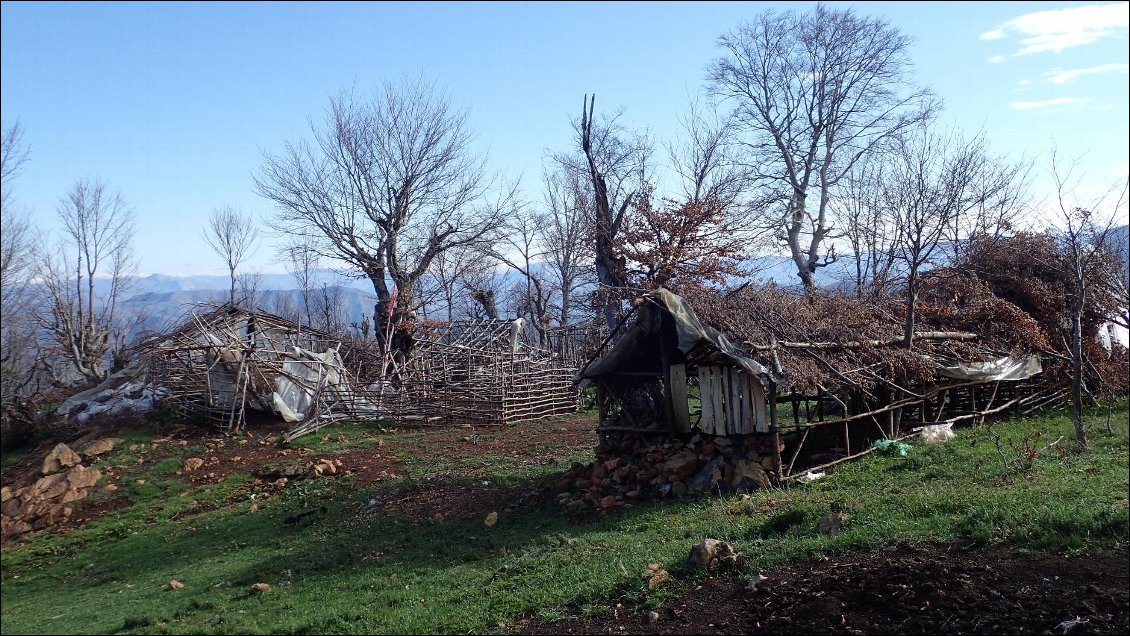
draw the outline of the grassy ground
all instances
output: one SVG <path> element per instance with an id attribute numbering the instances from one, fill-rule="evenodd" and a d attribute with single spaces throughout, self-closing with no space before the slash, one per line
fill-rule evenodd
<path id="1" fill-rule="evenodd" d="M 984 429 L 959 429 L 957 439 L 935 446 L 915 445 L 907 457 L 871 455 L 817 481 L 749 496 L 647 502 L 595 521 L 571 518 L 551 501 L 499 511 L 498 524 L 487 528 L 482 517 L 414 523 L 394 510 L 365 512 L 365 503 L 409 486 L 427 489 L 424 476 L 359 488 L 348 479 L 298 482 L 251 513 L 252 501 L 238 497 L 249 477 L 234 474 L 221 483 L 195 488 L 167 475 L 174 465 L 149 467 L 145 484 L 130 490 L 130 505 L 69 533 L 40 534 L 2 553 L 2 633 L 433 633 L 500 632 L 521 615 L 548 619 L 607 608 L 610 598 L 656 604 L 691 585 L 699 575 L 686 562 L 690 546 L 708 536 L 729 541 L 750 557 L 748 573 L 788 560 L 892 543 L 955 540 L 970 544 L 1007 544 L 1063 554 L 1128 543 L 1128 407 L 1124 401 L 1113 413 L 1113 433 L 1106 431 L 1106 411 L 1089 416 L 1091 450 L 1075 450 L 1069 421 L 1061 416 L 1015 421 Z M 560 465 L 531 464 L 513 456 L 426 458 L 426 436 L 409 430 L 384 435 L 382 450 L 417 456 L 436 473 L 481 465 L 480 479 L 531 490 L 578 458 L 562 456 Z M 848 514 L 843 533 L 829 536 L 816 532 L 818 519 L 837 510 Z M 672 579 L 650 590 L 643 571 L 652 562 L 670 571 Z M 256 582 L 270 583 L 271 591 L 258 595 L 247 590 Z M 174 578 L 186 587 L 173 591 L 166 586 Z M 528 453 L 546 454 L 533 441 Z"/>

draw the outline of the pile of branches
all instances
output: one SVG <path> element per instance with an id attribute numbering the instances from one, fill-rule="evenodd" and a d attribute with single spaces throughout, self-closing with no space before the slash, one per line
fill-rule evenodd
<path id="1" fill-rule="evenodd" d="M 1055 237 L 1047 234 L 1021 233 L 1011 237 L 975 240 L 963 258 L 950 269 L 938 271 L 953 280 L 975 277 L 988 293 L 1010 303 L 1028 316 L 1037 326 L 1021 334 L 1031 339 L 1035 347 L 1048 354 L 1042 381 L 1066 386 L 1070 381 L 1071 304 L 1075 293 L 1073 276 Z M 1117 255 L 1108 249 L 1091 261 L 1085 275 L 1087 290 L 1082 319 L 1082 341 L 1084 360 L 1084 382 L 1091 395 L 1106 397 L 1126 395 L 1130 388 L 1127 369 L 1130 364 L 1130 352 L 1117 342 L 1112 342 L 1109 350 L 1100 343 L 1100 332 L 1112 317 L 1125 316 L 1127 304 L 1125 289 L 1111 284 L 1111 278 L 1124 271 Z"/>
<path id="2" fill-rule="evenodd" d="M 820 290 L 801 296 L 772 285 L 761 288 L 744 288 L 726 293 L 707 289 L 687 290 L 687 297 L 701 320 L 742 344 L 750 356 L 784 376 L 783 389 L 811 396 L 834 385 L 847 385 L 868 393 L 883 385 L 914 387 L 932 384 L 936 373 L 936 360 L 984 360 L 1037 351 L 1045 341 L 1038 337 L 1038 324 L 1015 306 L 993 295 L 983 286 L 970 286 L 961 294 L 952 294 L 950 278 L 938 277 L 923 281 L 923 297 L 928 298 L 912 350 L 903 347 L 904 302 L 894 296 L 860 297 Z"/>

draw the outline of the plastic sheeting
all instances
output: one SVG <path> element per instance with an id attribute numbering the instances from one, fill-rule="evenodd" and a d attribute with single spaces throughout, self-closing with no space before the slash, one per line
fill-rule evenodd
<path id="1" fill-rule="evenodd" d="M 144 412 L 152 410 L 156 401 L 164 396 L 167 392 L 146 382 L 144 370 L 139 364 L 133 364 L 111 376 L 95 387 L 72 396 L 63 402 L 56 410 L 57 414 L 66 417 L 72 417 L 80 423 L 88 422 L 92 417 L 103 414 L 114 416 L 127 412 Z"/>
<path id="2" fill-rule="evenodd" d="M 604 356 L 589 363 L 577 375 L 578 381 L 616 372 L 645 350 L 645 340 L 659 331 L 662 311 L 666 310 L 674 319 L 676 329 L 678 349 L 685 354 L 701 342 L 705 340 L 724 357 L 766 385 L 766 378 L 770 377 L 769 370 L 756 361 L 744 355 L 725 335 L 701 322 L 687 301 L 681 297 L 665 289 L 659 289 L 646 297 L 654 304 L 647 302 L 637 308 L 637 318 L 621 338 Z"/>
<path id="3" fill-rule="evenodd" d="M 944 376 L 957 379 L 980 381 L 1016 381 L 1026 379 L 1042 371 L 1042 365 L 1038 356 L 1032 355 L 1025 356 L 1008 356 L 991 361 L 939 363 L 939 373 Z"/>
<path id="4" fill-rule="evenodd" d="M 293 423 L 304 420 L 310 415 L 311 409 L 318 397 L 319 387 L 324 401 L 331 396 L 336 396 L 342 388 L 342 381 L 340 373 L 342 362 L 336 350 L 330 349 L 322 353 L 316 353 L 296 346 L 287 356 L 292 358 L 283 363 L 283 373 L 278 376 L 276 383 L 276 391 L 270 395 L 271 406 L 285 421 Z"/>

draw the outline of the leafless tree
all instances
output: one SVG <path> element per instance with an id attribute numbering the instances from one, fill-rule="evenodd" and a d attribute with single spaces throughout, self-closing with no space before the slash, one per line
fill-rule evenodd
<path id="1" fill-rule="evenodd" d="M 319 254 L 343 261 L 370 279 L 377 297 L 374 319 L 378 332 L 384 332 L 393 299 L 392 284 L 398 292 L 391 312 L 396 335 L 392 346 L 402 355 L 409 351 L 415 318 L 413 292 L 437 256 L 447 250 L 486 242 L 498 226 L 499 208 L 484 199 L 492 184 L 485 172 L 485 159 L 475 154 L 465 112 L 454 109 L 448 96 L 419 78 L 398 86 L 387 83 L 369 99 L 346 91 L 331 100 L 326 120 L 320 125 L 311 124 L 313 140 L 288 144 L 283 152 L 269 155 L 255 180 L 258 193 L 276 204 L 275 227 L 285 233 L 309 240 Z"/>
<path id="2" fill-rule="evenodd" d="M 1013 192 L 1016 181 L 1023 172 L 1023 165 L 992 155 L 982 133 L 967 139 L 955 132 L 935 132 L 925 125 L 901 135 L 894 145 L 894 151 L 886 156 L 889 163 L 879 172 L 881 181 L 880 198 L 870 203 L 879 206 L 878 224 L 891 231 L 887 247 L 899 264 L 899 271 L 905 278 L 905 303 L 904 347 L 912 348 L 921 273 L 923 267 L 955 243 L 970 237 L 947 234 L 955 229 L 974 227 L 965 218 L 975 216 L 1004 193 Z"/>
<path id="3" fill-rule="evenodd" d="M 236 285 L 235 304 L 249 308 L 258 309 L 260 305 L 260 292 L 262 291 L 263 277 L 260 271 L 256 270 L 254 271 L 247 271 L 237 274 L 235 281 Z"/>
<path id="4" fill-rule="evenodd" d="M 1071 333 L 1070 354 L 1072 369 L 1072 418 L 1077 442 L 1082 448 L 1087 446 L 1086 430 L 1082 420 L 1083 401 L 1086 390 L 1084 383 L 1084 366 L 1087 362 L 1083 345 L 1084 329 L 1083 320 L 1090 296 L 1099 290 L 1092 289 L 1092 282 L 1113 279 L 1125 279 L 1125 273 L 1117 270 L 1126 267 L 1120 256 L 1112 253 L 1111 247 L 1115 237 L 1115 223 L 1127 219 L 1128 180 L 1089 201 L 1078 201 L 1076 195 L 1080 178 L 1077 161 L 1063 161 L 1053 149 L 1051 160 L 1051 170 L 1056 189 L 1057 219 L 1061 228 L 1061 253 L 1073 287 L 1070 299 Z M 1115 293 L 1123 293 L 1119 310 L 1124 314 L 1127 301 L 1123 291 L 1116 288 Z"/>
<path id="5" fill-rule="evenodd" d="M 24 130 L 18 122 L 9 127 L 4 127 L 0 141 L 0 182 L 2 189 L 0 193 L 0 204 L 7 211 L 12 203 L 11 184 L 26 162 L 29 155 L 29 150 L 24 139 Z"/>
<path id="6" fill-rule="evenodd" d="M 696 205 L 710 200 L 724 209 L 737 211 L 739 199 L 745 194 L 751 182 L 749 169 L 741 164 L 737 151 L 736 127 L 731 116 L 721 116 L 715 107 L 706 107 L 697 99 L 691 99 L 686 113 L 679 117 L 680 132 L 677 138 L 667 146 L 670 165 L 679 178 L 682 192 L 679 197 L 684 202 Z"/>
<path id="7" fill-rule="evenodd" d="M 213 210 L 209 218 L 209 223 L 204 233 L 204 239 L 214 252 L 224 260 L 230 279 L 230 289 L 229 302 L 233 304 L 237 303 L 237 269 L 254 253 L 259 232 L 251 215 L 245 215 L 231 206 L 225 206 Z"/>
<path id="8" fill-rule="evenodd" d="M 556 290 L 556 312 L 559 326 L 566 327 L 571 323 L 573 309 L 578 295 L 585 286 L 590 286 L 595 279 L 593 244 L 588 240 L 592 235 L 593 208 L 590 190 L 586 188 L 581 173 L 559 167 L 544 174 L 544 209 L 536 215 L 536 231 L 541 245 L 547 273 L 552 279 L 552 285 Z"/>
<path id="9" fill-rule="evenodd" d="M 345 330 L 348 321 L 345 312 L 345 302 L 343 288 L 339 285 L 322 282 L 314 296 L 312 305 L 314 312 L 311 323 L 316 329 L 333 334 L 341 333 Z"/>
<path id="10" fill-rule="evenodd" d="M 315 277 L 322 258 L 318 253 L 316 247 L 307 240 L 295 240 L 283 246 L 279 252 L 279 256 L 294 280 L 300 293 L 301 308 L 298 313 L 302 321 L 310 324 L 315 291 Z"/>
<path id="11" fill-rule="evenodd" d="M 539 220 L 522 206 L 515 206 L 507 217 L 503 240 L 489 252 L 494 259 L 521 275 L 522 279 L 510 292 L 512 306 L 517 317 L 527 317 L 536 332 L 542 346 L 546 345 L 551 317 L 549 311 L 552 290 L 538 270 L 544 260 L 544 253 L 539 237 Z"/>
<path id="12" fill-rule="evenodd" d="M 35 407 L 28 403 L 28 398 L 36 393 L 38 346 L 32 308 L 33 296 L 31 288 L 32 261 L 30 257 L 36 232 L 26 211 L 16 202 L 13 192 L 13 184 L 29 154 L 19 123 L 4 128 L 0 144 L 0 242 L 0 425 L 5 445 L 25 436 L 35 419 Z"/>
<path id="13" fill-rule="evenodd" d="M 308 324 L 302 309 L 291 294 L 284 293 L 274 294 L 267 310 L 276 315 L 301 324 Z"/>
<path id="14" fill-rule="evenodd" d="M 857 163 L 842 181 L 830 205 L 830 211 L 842 228 L 843 236 L 851 247 L 854 270 L 854 288 L 857 296 L 862 297 L 867 294 L 881 295 L 890 290 L 889 286 L 897 277 L 898 252 L 896 246 L 903 243 L 903 228 L 893 221 L 883 195 L 885 170 L 890 162 L 882 154 L 872 154 L 868 159 Z"/>
<path id="15" fill-rule="evenodd" d="M 12 184 L 28 157 L 28 151 L 23 138 L 23 131 L 18 123 L 4 129 L 0 145 L 0 178 L 0 244 L 0 286 L 4 290 L 0 302 L 6 305 L 16 299 L 8 294 L 20 287 L 30 270 L 29 251 L 33 230 L 26 212 L 18 208 L 13 195 Z"/>
<path id="16" fill-rule="evenodd" d="M 466 302 L 471 299 L 475 283 L 483 277 L 484 271 L 495 265 L 492 258 L 480 247 L 461 247 L 440 253 L 433 261 L 429 279 L 430 285 L 421 300 L 440 307 L 446 320 L 450 322 L 466 314 Z"/>
<path id="17" fill-rule="evenodd" d="M 62 228 L 61 240 L 57 248 L 42 244 L 36 258 L 37 276 L 45 285 L 50 307 L 44 319 L 61 353 L 82 377 L 90 381 L 101 381 L 105 376 L 105 357 L 123 346 L 127 326 L 118 321 L 117 304 L 125 294 L 135 269 L 132 246 L 134 232 L 133 213 L 119 193 L 112 192 L 100 181 L 78 180 L 60 201 L 56 209 Z"/>
<path id="18" fill-rule="evenodd" d="M 768 11 L 719 39 L 725 54 L 711 65 L 708 76 L 713 92 L 734 105 L 733 120 L 742 135 L 744 162 L 763 193 L 760 198 L 767 230 L 775 232 L 787 247 L 805 289 L 814 288 L 816 270 L 835 259 L 821 249 L 835 231 L 828 211 L 833 190 L 857 161 L 885 139 L 931 117 L 937 105 L 930 91 L 913 87 L 908 51 L 912 40 L 882 19 L 858 16 L 850 9 L 833 9 L 819 4 L 811 13 Z"/>
<path id="19" fill-rule="evenodd" d="M 501 281 L 494 267 L 485 266 L 469 269 L 464 274 L 466 289 L 470 291 L 462 307 L 461 314 L 469 318 L 498 320 L 500 317 L 497 300 L 501 295 Z"/>
<path id="20" fill-rule="evenodd" d="M 583 104 L 582 115 L 576 127 L 577 139 L 580 153 L 566 153 L 555 155 L 555 161 L 570 172 L 583 175 L 591 190 L 591 210 L 594 216 L 591 226 L 594 259 L 603 316 L 607 325 L 612 329 L 619 322 L 622 309 L 622 291 L 629 283 L 623 259 L 616 252 L 616 242 L 633 197 L 644 186 L 651 153 L 651 144 L 645 137 L 628 133 L 617 123 L 620 113 L 606 119 L 598 126 L 595 121 L 595 97 L 586 95 Z"/>

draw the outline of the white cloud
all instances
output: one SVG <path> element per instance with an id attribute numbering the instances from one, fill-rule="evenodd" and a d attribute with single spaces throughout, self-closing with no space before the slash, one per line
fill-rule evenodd
<path id="1" fill-rule="evenodd" d="M 1070 83 L 1082 76 L 1109 73 L 1116 73 L 1127 74 L 1129 66 L 1126 64 L 1113 64 L 1114 63 L 1081 69 L 1072 69 L 1064 70 L 1056 69 L 1042 74 L 1041 76 L 1045 82 L 1060 85 Z"/>
<path id="2" fill-rule="evenodd" d="M 993 64 L 998 64 L 1007 61 L 1007 56 L 1001 55 L 995 55 L 988 58 L 986 62 Z"/>
<path id="3" fill-rule="evenodd" d="M 1010 108 L 1014 110 L 1040 110 L 1059 109 L 1063 107 L 1076 106 L 1076 107 L 1085 105 L 1089 100 L 1085 98 L 1069 97 L 1067 98 L 1057 98 L 1039 101 L 1016 101 L 1010 103 Z"/>
<path id="4" fill-rule="evenodd" d="M 1130 28 L 1130 2 L 1120 2 L 1102 5 L 1090 5 L 1066 9 L 1043 11 L 1018 16 L 979 36 L 982 41 L 989 41 L 1005 39 L 1011 36 L 1019 38 L 1020 47 L 1012 56 L 1019 56 L 1051 51 L 1059 52 L 1069 48 L 1086 45 Z"/>

